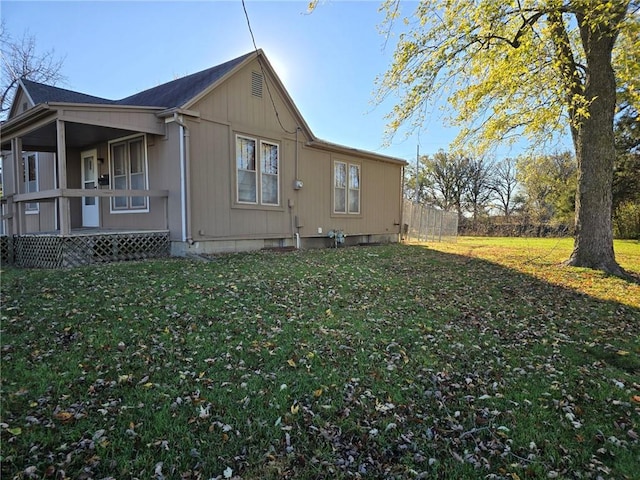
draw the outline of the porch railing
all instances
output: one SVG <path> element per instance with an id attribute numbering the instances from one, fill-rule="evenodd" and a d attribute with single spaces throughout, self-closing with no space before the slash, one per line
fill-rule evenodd
<path id="1" fill-rule="evenodd" d="M 20 215 L 15 212 L 15 204 L 20 205 L 20 204 L 37 202 L 50 202 L 62 199 L 89 197 L 113 198 L 118 197 L 141 197 L 164 198 L 163 206 L 164 208 L 163 216 L 165 223 L 161 228 L 168 229 L 169 222 L 168 215 L 168 202 L 169 190 L 153 190 L 135 189 L 131 190 L 101 189 L 82 189 L 58 188 L 34 192 L 14 194 L 2 198 L 2 202 L 6 204 L 6 213 L 2 215 L 2 219 L 11 219 L 15 222 L 20 219 Z M 67 218 L 66 226 L 62 219 L 63 215 L 61 214 L 60 234 L 65 234 L 70 232 L 70 225 Z M 12 233 L 15 234 L 15 226 Z"/>

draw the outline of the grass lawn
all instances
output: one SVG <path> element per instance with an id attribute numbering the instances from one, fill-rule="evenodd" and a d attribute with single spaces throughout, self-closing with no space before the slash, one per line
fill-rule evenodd
<path id="1" fill-rule="evenodd" d="M 394 245 L 282 253 L 264 252 L 218 256 L 208 263 L 174 259 L 55 271 L 2 269 L 1 478 L 145 479 L 500 478 L 513 480 L 543 478 L 638 478 L 640 451 L 640 286 L 591 271 L 559 266 L 571 250 L 570 240 L 460 238 L 456 244 Z M 617 242 L 617 257 L 625 269 L 640 275 L 640 245 L 636 242 Z"/>

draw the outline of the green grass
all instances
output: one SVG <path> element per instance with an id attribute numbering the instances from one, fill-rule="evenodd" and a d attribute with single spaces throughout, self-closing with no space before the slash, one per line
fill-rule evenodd
<path id="1" fill-rule="evenodd" d="M 2 276 L 2 387 L 1 433 L 2 478 L 267 478 L 522 478 L 635 478 L 640 457 L 640 292 L 637 285 L 589 271 L 558 266 L 570 247 L 565 241 L 461 239 L 456 244 L 402 245 L 286 253 L 265 252 L 220 256 L 209 262 L 170 260 L 55 271 L 3 269 Z M 617 245 L 620 262 L 630 271 L 640 273 L 640 247 L 630 243 Z"/>

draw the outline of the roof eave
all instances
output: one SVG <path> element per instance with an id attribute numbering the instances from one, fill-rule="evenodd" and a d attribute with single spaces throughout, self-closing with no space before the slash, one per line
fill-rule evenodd
<path id="1" fill-rule="evenodd" d="M 47 105 L 54 109 L 77 108 L 89 108 L 93 109 L 100 108 L 115 110 L 133 110 L 155 112 L 165 110 L 164 107 L 130 105 L 93 103 L 81 103 L 59 102 L 48 102 Z"/>
<path id="2" fill-rule="evenodd" d="M 23 127 L 27 124 L 41 119 L 49 114 L 54 112 L 49 106 L 48 104 L 39 104 L 2 123 L 2 137 L 6 137 L 10 136 L 12 132 Z"/>
<path id="3" fill-rule="evenodd" d="M 307 146 L 335 153 L 351 155 L 355 155 L 373 160 L 386 162 L 404 166 L 408 165 L 407 161 L 401 159 L 364 150 L 337 144 L 323 140 L 315 138 L 307 143 Z"/>
<path id="4" fill-rule="evenodd" d="M 182 115 L 195 118 L 200 118 L 200 112 L 198 111 L 177 107 L 166 109 L 160 111 L 155 115 L 159 118 L 164 119 L 174 116 L 174 114 Z"/>

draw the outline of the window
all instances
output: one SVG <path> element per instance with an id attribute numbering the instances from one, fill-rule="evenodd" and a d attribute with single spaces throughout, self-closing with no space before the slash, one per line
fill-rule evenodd
<path id="1" fill-rule="evenodd" d="M 115 142 L 110 144 L 111 169 L 112 181 L 112 188 L 116 190 L 142 190 L 147 189 L 147 164 L 145 139 L 142 135 L 137 137 Z M 112 211 L 122 211 L 127 210 L 144 211 L 148 211 L 148 197 L 137 196 L 133 197 L 122 196 L 112 198 L 111 207 Z"/>
<path id="2" fill-rule="evenodd" d="M 360 212 L 360 165 L 349 164 L 349 176 L 348 207 L 348 213 L 359 214 Z"/>
<path id="3" fill-rule="evenodd" d="M 23 170 L 24 192 L 27 193 L 37 192 L 39 190 L 38 185 L 38 157 L 36 153 L 26 153 L 22 155 Z M 30 202 L 25 204 L 25 213 L 38 213 L 39 209 L 39 204 Z"/>
<path id="4" fill-rule="evenodd" d="M 334 165 L 334 213 L 339 213 L 360 214 L 360 165 L 354 164 L 348 164 L 344 162 L 336 161 Z"/>
<path id="5" fill-rule="evenodd" d="M 261 142 L 261 199 L 263 204 L 274 205 L 279 205 L 279 198 L 279 148 L 277 144 L 266 142 Z"/>
<path id="6" fill-rule="evenodd" d="M 280 169 L 279 144 L 267 141 L 259 141 L 253 138 L 236 135 L 236 169 L 237 191 L 237 203 L 259 204 L 271 206 L 276 206 L 280 204 L 279 191 L 279 173 Z"/>

